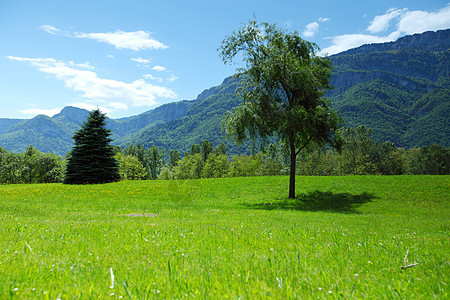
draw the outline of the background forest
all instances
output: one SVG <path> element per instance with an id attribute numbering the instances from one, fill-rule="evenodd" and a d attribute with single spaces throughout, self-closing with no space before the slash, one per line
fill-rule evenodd
<path id="1" fill-rule="evenodd" d="M 401 38 L 396 42 L 368 45 L 330 56 L 334 68 L 330 81 L 333 88 L 326 96 L 332 101 L 332 108 L 338 111 L 345 122 L 344 127 L 358 127 L 362 125 L 373 130 L 372 139 L 378 142 L 390 141 L 398 147 L 409 149 L 436 144 L 450 148 L 450 89 L 449 81 L 450 59 L 450 29 L 434 32 L 427 32 Z M 205 90 L 194 100 L 169 103 L 135 116 L 119 119 L 108 119 L 107 125 L 112 131 L 113 144 L 124 148 L 132 143 L 136 145 L 140 142 L 146 149 L 155 146 L 168 152 L 175 149 L 183 153 L 190 151 L 191 145 L 207 140 L 215 145 L 226 144 L 230 155 L 251 153 L 251 144 L 236 146 L 233 142 L 226 139 L 221 129 L 221 121 L 224 113 L 241 104 L 241 99 L 236 96 L 235 91 L 239 83 L 234 77 L 228 77 L 219 85 Z M 50 152 L 64 156 L 69 152 L 73 144 L 72 135 L 83 123 L 89 112 L 75 107 L 67 107 L 52 117 L 39 115 L 29 120 L 9 119 L 0 119 L 0 146 L 12 153 L 24 152 L 31 144 L 42 152 Z"/>
<path id="2" fill-rule="evenodd" d="M 449 78 L 450 62 L 450 29 L 402 37 L 396 42 L 366 45 L 331 56 L 334 68 L 330 83 L 335 87 L 326 94 L 332 102 L 332 107 L 339 112 L 344 122 L 343 127 L 346 144 L 340 153 L 330 149 L 317 147 L 313 145 L 298 158 L 296 174 L 311 175 L 391 174 L 449 174 L 450 120 Z M 107 127 L 111 130 L 122 179 L 178 179 L 235 176 L 273 175 L 286 174 L 289 165 L 283 147 L 275 141 L 262 152 L 249 142 L 239 145 L 225 138 L 221 127 L 222 115 L 242 102 L 234 93 L 239 83 L 234 77 L 228 77 L 220 85 L 203 91 L 195 100 L 170 103 L 136 116 L 117 120 L 107 119 Z M 64 158 L 73 145 L 72 135 L 83 123 L 90 112 L 74 107 L 66 107 L 58 114 L 51 117 L 40 115 L 30 120 L 0 119 L 0 183 L 60 182 L 64 173 Z"/>
<path id="3" fill-rule="evenodd" d="M 187 179 L 233 177 L 263 176 L 268 175 L 287 175 L 289 171 L 289 157 L 280 144 L 271 144 L 263 151 L 248 155 L 244 154 L 228 155 L 227 146 L 223 143 L 217 146 L 206 140 L 199 144 L 193 144 L 190 151 L 182 154 L 177 150 L 172 150 L 166 155 L 165 149 L 159 149 L 155 146 L 146 149 L 140 144 L 131 144 L 123 149 L 119 146 L 115 147 L 115 157 L 119 163 L 119 172 L 122 180 L 168 179 Z M 371 139 L 371 130 L 362 126 L 355 129 L 349 128 L 343 133 L 346 143 L 340 152 L 326 148 L 310 147 L 303 155 L 298 158 L 296 171 L 297 175 L 315 175 L 319 176 L 334 175 L 392 175 L 415 174 L 437 175 L 450 174 L 450 149 L 436 144 L 408 150 L 398 148 L 391 142 L 378 143 Z M 8 184 L 21 183 L 39 183 L 62 182 L 65 168 L 65 160 L 60 156 L 49 153 L 41 153 L 31 145 L 24 153 L 15 154 L 0 147 L 0 183 Z"/>

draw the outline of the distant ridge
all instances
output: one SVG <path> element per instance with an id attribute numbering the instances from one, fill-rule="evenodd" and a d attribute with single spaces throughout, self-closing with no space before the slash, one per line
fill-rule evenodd
<path id="1" fill-rule="evenodd" d="M 341 56 L 346 55 L 360 54 L 365 53 L 381 51 L 387 51 L 403 49 L 420 48 L 424 50 L 431 51 L 444 51 L 450 48 L 450 28 L 445 30 L 433 31 L 428 31 L 423 33 L 411 35 L 404 36 L 393 42 L 379 43 L 367 44 L 336 54 Z"/>
<path id="2" fill-rule="evenodd" d="M 335 68 L 331 80 L 335 88 L 327 94 L 332 99 L 334 107 L 339 110 L 347 126 L 365 125 L 373 129 L 375 139 L 382 141 L 390 140 L 398 146 L 409 148 L 418 147 L 436 143 L 450 148 L 450 128 L 449 124 L 450 106 L 450 29 L 433 32 L 428 32 L 402 37 L 395 42 L 366 45 L 337 54 L 330 57 Z"/>
<path id="3" fill-rule="evenodd" d="M 18 123 L 24 121 L 21 119 L 13 119 L 4 118 L 0 119 L 0 135 L 1 135 L 7 132 L 7 130 Z"/>
<path id="4" fill-rule="evenodd" d="M 69 106 L 67 106 L 62 109 L 60 113 L 57 114 L 52 117 L 54 119 L 63 118 L 65 117 L 68 121 L 76 123 L 81 125 L 86 119 L 89 113 L 87 110 L 75 107 Z"/>
<path id="5" fill-rule="evenodd" d="M 450 29 L 433 32 L 429 32 L 402 37 L 395 42 L 365 45 L 329 57 L 335 67 L 330 82 L 335 87 L 326 94 L 332 100 L 332 106 L 339 111 L 347 126 L 355 127 L 362 125 L 373 129 L 373 138 L 379 141 L 392 141 L 398 146 L 408 148 L 419 147 L 436 143 L 450 148 Z M 241 101 L 234 92 L 239 83 L 235 77 L 227 77 L 220 85 L 206 89 L 194 100 L 169 103 L 135 116 L 116 120 L 108 118 L 107 125 L 113 132 L 114 144 L 124 146 L 134 143 L 140 143 L 147 147 L 155 145 L 168 151 L 176 149 L 183 153 L 189 151 L 191 144 L 209 140 L 216 146 L 222 142 L 227 144 L 230 154 L 249 153 L 250 145 L 238 146 L 224 138 L 220 123 L 224 112 L 238 105 Z M 8 119 L 0 119 L 0 146 L 12 152 L 22 152 L 31 144 L 39 150 L 64 155 L 71 149 L 73 132 L 84 122 L 89 111 L 73 107 L 65 107 L 61 112 L 51 117 L 40 115 L 28 120 Z"/>

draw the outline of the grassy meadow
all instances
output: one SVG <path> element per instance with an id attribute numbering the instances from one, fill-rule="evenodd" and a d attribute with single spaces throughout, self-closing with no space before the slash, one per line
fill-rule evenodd
<path id="1" fill-rule="evenodd" d="M 297 200 L 287 200 L 288 177 L 231 178 L 175 181 L 127 181 L 102 185 L 70 186 L 59 184 L 21 185 L 0 185 L 0 299 L 59 299 L 235 298 L 253 299 L 270 298 L 284 299 L 335 298 L 392 298 L 411 299 L 448 298 L 450 279 L 449 259 L 450 251 L 450 176 L 349 176 L 345 177 L 297 177 Z M 404 264 L 419 264 L 403 269 Z"/>

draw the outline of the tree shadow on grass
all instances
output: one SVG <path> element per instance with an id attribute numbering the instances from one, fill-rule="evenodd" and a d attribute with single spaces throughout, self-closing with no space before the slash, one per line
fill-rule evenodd
<path id="1" fill-rule="evenodd" d="M 324 192 L 317 190 L 308 193 L 297 195 L 296 199 L 286 199 L 264 203 L 256 203 L 252 204 L 246 203 L 243 205 L 252 209 L 275 210 L 291 210 L 314 211 L 324 211 L 344 213 L 359 213 L 356 208 L 367 202 L 371 202 L 375 197 L 374 195 L 365 192 L 359 195 L 355 195 L 347 193 L 342 193 Z"/>

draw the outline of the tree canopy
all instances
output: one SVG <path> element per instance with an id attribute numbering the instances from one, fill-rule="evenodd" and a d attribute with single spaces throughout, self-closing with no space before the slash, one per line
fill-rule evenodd
<path id="1" fill-rule="evenodd" d="M 113 148 L 110 144 L 112 140 L 109 136 L 111 135 L 111 131 L 106 129 L 105 122 L 106 116 L 97 109 L 92 111 L 80 129 L 75 133 L 73 138 L 75 144 L 70 153 L 67 159 L 67 164 L 64 183 L 69 184 L 87 184 L 104 183 L 118 181 L 120 178 L 118 163 L 114 157 L 114 152 Z"/>
<path id="2" fill-rule="evenodd" d="M 241 85 L 236 92 L 243 98 L 243 103 L 233 110 L 225 114 L 223 123 L 227 134 L 235 137 L 237 143 L 249 138 L 255 140 L 259 138 L 266 142 L 272 137 L 278 137 L 288 148 L 290 152 L 290 175 L 289 198 L 295 198 L 295 172 L 296 156 L 310 143 L 339 145 L 336 133 L 341 120 L 331 108 L 329 100 L 324 96 L 327 90 L 331 88 L 329 81 L 332 67 L 329 59 L 315 55 L 318 49 L 317 45 L 301 39 L 297 32 L 288 33 L 274 25 L 266 23 L 259 23 L 253 20 L 223 40 L 220 50 L 220 56 L 224 63 L 231 63 L 237 58 L 242 58 L 246 66 L 238 69 L 236 76 L 241 78 Z"/>

